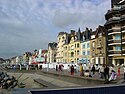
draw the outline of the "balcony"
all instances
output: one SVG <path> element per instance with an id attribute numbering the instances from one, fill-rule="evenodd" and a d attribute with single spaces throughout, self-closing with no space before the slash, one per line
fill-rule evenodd
<path id="1" fill-rule="evenodd" d="M 109 29 L 108 28 L 108 33 L 115 32 L 113 31 L 120 32 L 121 28 L 118 26 L 114 27 L 113 27 Z"/>
<path id="2" fill-rule="evenodd" d="M 109 50 L 109 52 L 107 53 L 112 54 L 121 54 L 123 52 L 120 50 Z"/>
<path id="3" fill-rule="evenodd" d="M 109 19 L 105 24 L 106 25 L 112 24 L 115 23 L 119 23 L 120 17 L 113 17 Z"/>
<path id="4" fill-rule="evenodd" d="M 121 17 L 113 17 L 111 18 L 107 21 L 111 21 L 116 20 L 116 21 L 121 19 L 119 18 Z"/>
<path id="5" fill-rule="evenodd" d="M 123 34 L 125 31 L 125 26 L 122 26 L 121 31 Z"/>
<path id="6" fill-rule="evenodd" d="M 121 22 L 125 21 L 125 14 L 121 16 L 120 22 Z"/>
<path id="7" fill-rule="evenodd" d="M 125 5 L 122 5 L 119 11 L 121 12 L 121 13 L 125 11 Z"/>
<path id="8" fill-rule="evenodd" d="M 122 33 L 120 32 L 111 32 L 113 33 L 108 33 L 108 35 L 120 34 Z"/>
<path id="9" fill-rule="evenodd" d="M 122 49 L 122 55 L 125 55 L 125 49 Z"/>
<path id="10" fill-rule="evenodd" d="M 111 45 L 121 45 L 121 40 L 109 40 L 108 43 L 109 47 Z"/>
<path id="11" fill-rule="evenodd" d="M 108 20 L 108 18 L 112 17 L 113 14 L 118 14 L 120 9 L 120 7 L 116 7 L 114 8 L 113 8 L 107 11 L 106 15 L 105 16 L 106 20 Z"/>
<path id="12" fill-rule="evenodd" d="M 125 44 L 125 38 L 123 39 L 122 40 L 122 44 Z"/>

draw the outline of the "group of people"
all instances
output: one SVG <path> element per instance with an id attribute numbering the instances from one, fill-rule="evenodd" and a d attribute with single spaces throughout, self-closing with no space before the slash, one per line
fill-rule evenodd
<path id="1" fill-rule="evenodd" d="M 63 71 L 63 67 L 64 67 L 61 63 L 60 65 L 56 65 L 56 71 L 60 71 L 59 72 Z"/>
<path id="2" fill-rule="evenodd" d="M 68 65 L 68 74 L 74 75 L 74 73 L 77 73 L 77 66 L 75 65 L 70 65 L 72 66 Z"/>
<path id="3" fill-rule="evenodd" d="M 93 65 L 89 66 L 88 70 L 89 74 L 89 77 L 94 77 L 99 76 L 96 78 L 105 79 L 105 81 L 109 82 L 115 80 L 116 80 L 117 76 L 120 77 L 121 77 L 121 71 L 119 70 L 121 70 L 119 66 L 117 72 L 115 68 L 114 70 L 114 65 L 113 64 L 110 66 L 109 66 L 105 64 L 100 65 L 96 64 L 97 65 Z M 80 66 L 72 65 L 68 65 L 68 74 L 73 75 L 75 75 L 73 74 L 79 72 L 80 76 L 84 76 L 86 71 L 86 68 L 85 70 L 82 64 L 78 65 Z M 56 71 L 63 71 L 63 67 L 65 66 L 61 65 L 56 65 Z M 125 79 L 125 66 L 124 68 L 124 81 Z"/>

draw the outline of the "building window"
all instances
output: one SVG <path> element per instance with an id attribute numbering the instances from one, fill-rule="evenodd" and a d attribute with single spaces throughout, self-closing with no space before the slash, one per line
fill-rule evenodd
<path id="1" fill-rule="evenodd" d="M 86 55 L 85 52 L 86 51 L 83 51 L 83 55 Z"/>
<path id="2" fill-rule="evenodd" d="M 79 60 L 79 58 L 77 58 L 77 63 Z"/>
<path id="3" fill-rule="evenodd" d="M 90 48 L 90 43 L 87 43 L 87 48 Z"/>
<path id="4" fill-rule="evenodd" d="M 71 57 L 74 57 L 74 52 L 71 52 Z"/>
<path id="5" fill-rule="evenodd" d="M 77 43 L 77 48 L 79 48 L 79 43 Z"/>
<path id="6" fill-rule="evenodd" d="M 67 51 L 67 46 L 66 49 Z"/>
<path id="7" fill-rule="evenodd" d="M 79 51 L 77 51 L 77 55 L 79 55 Z"/>
<path id="8" fill-rule="evenodd" d="M 85 48 L 85 44 L 83 44 L 83 48 Z"/>
<path id="9" fill-rule="evenodd" d="M 90 51 L 87 51 L 87 55 L 90 55 Z"/>
<path id="10" fill-rule="evenodd" d="M 121 36 L 119 35 L 115 35 L 115 40 L 120 40 L 121 38 Z"/>
<path id="11" fill-rule="evenodd" d="M 115 50 L 119 51 L 117 50 L 121 50 L 121 46 L 117 46 L 116 45 Z"/>

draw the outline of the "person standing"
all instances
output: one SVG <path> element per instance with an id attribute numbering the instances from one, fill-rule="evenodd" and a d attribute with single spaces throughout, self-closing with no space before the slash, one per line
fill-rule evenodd
<path id="1" fill-rule="evenodd" d="M 121 76 L 120 73 L 120 66 L 118 69 L 118 76 L 120 77 Z"/>
<path id="2" fill-rule="evenodd" d="M 71 68 L 69 64 L 68 67 L 68 74 L 70 74 Z"/>
<path id="3" fill-rule="evenodd" d="M 79 69 L 80 73 L 80 76 L 84 76 L 83 71 L 83 67 L 81 63 L 80 66 L 80 71 Z"/>
<path id="4" fill-rule="evenodd" d="M 76 66 L 75 64 L 74 67 L 74 72 L 77 73 Z"/>
<path id="5" fill-rule="evenodd" d="M 104 65 L 100 66 L 99 72 L 100 74 L 100 78 L 104 78 L 104 66 L 102 66 Z"/>
<path id="6" fill-rule="evenodd" d="M 109 78 L 109 67 L 107 65 L 104 69 L 104 74 L 105 80 L 108 80 Z"/>
<path id="7" fill-rule="evenodd" d="M 58 71 L 58 65 L 56 65 L 56 71 Z"/>
<path id="8" fill-rule="evenodd" d="M 92 70 L 92 74 L 94 77 L 95 71 L 95 66 L 93 64 L 92 68 L 91 72 Z"/>
<path id="9" fill-rule="evenodd" d="M 124 81 L 125 79 L 125 65 L 124 67 Z"/>
<path id="10" fill-rule="evenodd" d="M 74 75 L 74 67 L 75 66 L 71 65 L 71 75 Z"/>

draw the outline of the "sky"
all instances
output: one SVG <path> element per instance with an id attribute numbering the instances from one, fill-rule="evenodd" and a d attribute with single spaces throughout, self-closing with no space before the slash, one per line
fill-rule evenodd
<path id="1" fill-rule="evenodd" d="M 91 28 L 94 30 L 99 26 L 97 25 L 104 25 L 105 21 L 105 16 L 104 16 L 108 9 L 110 9 L 110 0 L 0 0 L 0 57 L 6 58 L 10 58 L 14 56 L 22 55 L 23 53 L 28 51 L 32 52 L 35 49 L 47 49 L 48 43 L 57 41 L 57 36 L 59 32 L 67 32 L 69 33 L 71 29 L 72 29 L 77 31 L 79 27 L 82 31 L 84 31 L 86 27 Z"/>

